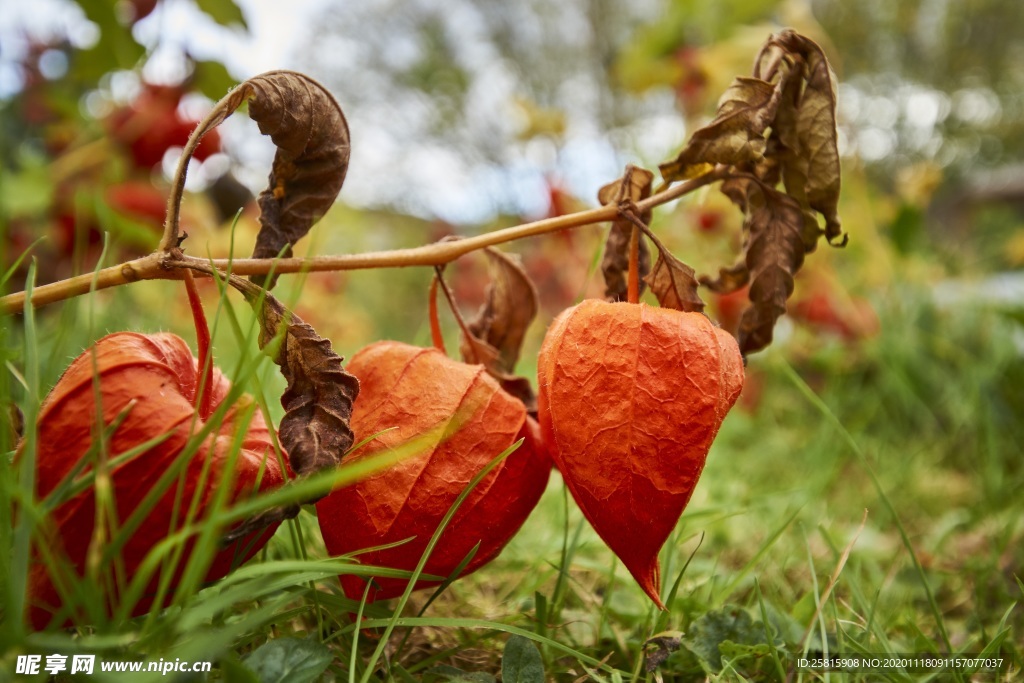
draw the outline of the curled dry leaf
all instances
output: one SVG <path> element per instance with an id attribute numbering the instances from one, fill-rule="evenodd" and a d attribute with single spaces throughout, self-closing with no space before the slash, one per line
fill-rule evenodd
<path id="1" fill-rule="evenodd" d="M 644 224 L 643 229 L 654 242 L 659 252 L 659 257 L 652 272 L 644 278 L 662 307 L 687 312 L 703 312 L 705 305 L 697 292 L 699 284 L 694 269 L 675 257 L 659 239 Z"/>
<path id="2" fill-rule="evenodd" d="M 702 312 L 705 305 L 697 292 L 698 282 L 694 269 L 683 262 L 666 250 L 660 250 L 654 269 L 644 278 L 662 307 L 689 312 Z"/>
<path id="3" fill-rule="evenodd" d="M 846 242 L 837 211 L 840 188 L 840 167 L 837 141 L 835 80 L 823 51 L 814 42 L 790 29 L 770 37 L 756 59 L 753 78 L 737 78 L 723 97 L 715 120 L 697 131 L 676 159 L 660 166 L 666 180 L 673 181 L 704 173 L 715 165 L 726 165 L 733 175 L 720 189 L 745 212 L 744 256 L 735 266 L 721 269 L 716 279 L 704 277 L 700 281 L 719 293 L 730 293 L 749 283 L 752 306 L 745 311 L 737 333 L 743 354 L 762 349 L 771 342 L 774 323 L 786 310 L 786 300 L 792 292 L 794 274 L 801 267 L 805 254 L 814 250 L 822 233 L 833 246 L 843 246 Z M 820 228 L 817 213 L 823 216 L 825 227 Z M 781 181 L 785 193 L 774 189 Z"/>
<path id="4" fill-rule="evenodd" d="M 253 254 L 253 258 L 289 257 L 292 253 L 291 248 L 332 205 L 341 189 L 347 171 L 350 149 L 349 131 L 342 110 L 333 97 L 321 84 L 301 73 L 281 70 L 264 73 L 244 82 L 219 101 L 211 113 L 193 134 L 196 141 L 219 124 L 245 102 L 249 101 L 249 116 L 258 123 L 261 133 L 270 136 L 277 148 L 267 188 L 258 196 L 261 227 Z M 253 280 L 272 289 L 275 279 L 253 275 Z"/>
<path id="5" fill-rule="evenodd" d="M 840 188 L 840 170 L 836 116 L 835 79 L 824 53 L 816 43 L 792 30 L 785 30 L 769 38 L 757 58 L 753 78 L 739 76 L 722 96 L 716 118 L 706 126 L 696 131 L 676 159 L 659 166 L 664 178 L 670 182 L 702 175 L 718 164 L 755 174 L 762 181 L 775 186 L 780 174 L 787 192 L 808 214 L 808 242 L 816 239 L 820 231 L 812 211 L 818 211 L 825 219 L 825 236 L 831 244 L 843 245 L 845 241 L 837 211 Z"/>
<path id="6" fill-rule="evenodd" d="M 467 322 L 467 327 L 477 342 L 482 342 L 494 349 L 493 367 L 502 372 L 511 373 L 517 363 L 526 331 L 537 314 L 538 306 L 538 297 L 535 287 L 529 279 L 518 256 L 506 254 L 493 248 L 486 248 L 491 276 L 491 282 L 487 289 L 485 302 L 473 319 Z M 463 355 L 469 363 L 475 353 L 475 344 L 464 338 L 461 345 Z M 486 358 L 478 358 L 474 360 L 487 365 Z"/>
<path id="7" fill-rule="evenodd" d="M 707 287 L 718 294 L 730 294 L 741 289 L 749 283 L 749 279 L 750 273 L 744 260 L 742 260 L 732 266 L 720 268 L 718 277 L 713 279 L 708 276 L 701 276 L 699 280 L 701 284 Z"/>
<path id="8" fill-rule="evenodd" d="M 659 666 L 665 662 L 673 652 L 678 651 L 682 644 L 682 632 L 675 631 L 661 634 L 651 637 L 644 642 L 644 665 L 646 673 L 651 673 L 657 670 Z"/>
<path id="9" fill-rule="evenodd" d="M 318 336 L 314 329 L 259 286 L 236 276 L 230 276 L 229 283 L 241 292 L 256 312 L 261 328 L 259 344 L 262 350 L 279 340 L 280 345 L 272 357 L 288 384 L 280 401 L 286 412 L 279 425 L 279 440 L 288 453 L 292 471 L 301 476 L 336 467 L 354 442 L 350 426 L 353 404 L 359 392 L 359 381 L 342 366 L 343 359 L 334 352 L 329 341 Z M 272 510 L 249 520 L 233 534 L 225 537 L 227 543 L 238 535 L 298 515 L 298 506 Z"/>
<path id="10" fill-rule="evenodd" d="M 764 156 L 766 148 L 765 131 L 773 122 L 782 92 L 781 84 L 774 84 L 755 78 L 737 77 L 720 99 L 716 118 L 706 126 L 697 130 L 675 160 L 660 165 L 659 169 L 666 181 L 684 180 L 695 177 L 711 170 L 717 164 L 740 166 L 755 165 Z"/>
<path id="11" fill-rule="evenodd" d="M 286 412 L 280 423 L 279 432 L 281 443 L 288 452 L 293 470 L 300 475 L 313 473 L 336 466 L 354 441 L 350 423 L 353 402 L 360 391 L 358 380 L 344 369 L 341 357 L 334 352 L 329 341 L 318 336 L 313 328 L 289 310 L 275 298 L 256 286 L 244 281 L 237 281 L 236 285 L 256 311 L 261 325 L 260 348 L 264 349 L 277 338 L 281 339 L 274 361 L 279 367 L 288 384 L 281 400 Z"/>
<path id="12" fill-rule="evenodd" d="M 730 291 L 750 280 L 749 297 L 753 305 L 744 310 L 737 333 L 741 352 L 745 355 L 763 349 L 771 343 L 774 325 L 778 318 L 786 312 L 786 302 L 793 290 L 795 273 L 801 268 L 807 248 L 803 238 L 804 217 L 799 204 L 791 197 L 751 179 L 731 179 L 722 184 L 722 189 L 745 213 L 745 229 L 744 262 L 729 269 L 723 269 L 720 280 L 711 284 L 716 291 Z"/>
<path id="13" fill-rule="evenodd" d="M 340 107 L 330 93 L 320 84 L 304 75 L 286 71 L 276 71 L 251 79 L 242 86 L 251 89 L 249 115 L 257 122 L 262 133 L 271 136 L 277 148 L 267 188 L 258 197 L 261 227 L 253 254 L 253 258 L 265 258 L 291 255 L 291 248 L 333 204 L 343 184 L 348 166 L 350 147 L 348 126 Z"/>
<path id="14" fill-rule="evenodd" d="M 626 216 L 621 216 L 614 221 L 606 241 L 601 267 L 606 285 L 605 298 L 609 301 L 626 301 L 628 289 L 627 277 L 629 264 L 629 252 L 633 223 Z M 626 202 L 637 202 L 650 196 L 654 174 L 645 169 L 629 165 L 622 177 L 602 187 L 598 194 L 598 200 L 603 205 Z M 650 272 L 650 252 L 642 237 L 639 243 L 638 273 L 642 279 Z M 639 216 L 644 225 L 650 223 L 651 213 L 648 209 Z M 643 281 L 641 279 L 640 289 L 638 293 L 642 293 Z"/>
<path id="15" fill-rule="evenodd" d="M 513 374 L 518 361 L 526 331 L 538 312 L 538 294 L 522 266 L 518 256 L 506 254 L 489 247 L 486 251 L 492 280 L 487 289 L 486 300 L 474 318 L 468 321 L 460 345 L 461 356 L 466 363 L 481 363 L 506 391 L 522 401 L 530 412 L 534 412 L 536 399 L 529 381 Z"/>
<path id="16" fill-rule="evenodd" d="M 769 142 L 776 149 L 786 190 L 801 206 L 821 213 L 825 220 L 825 235 L 830 244 L 844 245 L 848 239 L 842 230 L 837 208 L 841 185 L 836 120 L 836 90 L 834 74 L 821 48 L 811 40 L 791 30 L 784 30 L 770 39 L 759 56 L 755 68 L 756 75 L 784 84 L 785 90 L 774 121 Z"/>

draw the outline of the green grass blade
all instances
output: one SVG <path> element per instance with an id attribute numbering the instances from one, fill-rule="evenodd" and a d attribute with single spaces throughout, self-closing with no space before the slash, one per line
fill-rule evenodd
<path id="1" fill-rule="evenodd" d="M 543 637 L 531 631 L 518 627 L 502 623 L 476 619 L 454 618 L 435 618 L 399 617 L 386 619 L 369 619 L 362 622 L 362 628 L 374 628 L 385 627 L 392 623 L 395 627 L 414 627 L 469 629 L 482 629 L 519 635 L 576 659 L 599 670 L 614 674 L 617 670 L 595 658 L 549 638 Z M 353 627 L 345 628 L 346 632 Z"/>
<path id="2" fill-rule="evenodd" d="M 413 575 L 394 610 L 394 616 L 389 621 L 382 636 L 367 665 L 366 671 L 361 679 L 362 683 L 367 683 L 370 673 L 374 670 L 395 627 L 401 613 L 406 605 L 419 577 L 423 572 L 425 565 L 439 540 L 441 535 L 462 504 L 481 480 L 523 444 L 523 439 L 520 439 L 506 449 L 477 473 L 456 499 L 442 519 L 423 552 L 414 571 Z"/>
<path id="3" fill-rule="evenodd" d="M 20 455 L 21 460 L 18 479 L 21 499 L 28 504 L 35 499 L 37 446 L 38 435 L 37 420 L 40 404 L 40 372 L 38 350 L 38 340 L 33 306 L 31 302 L 37 269 L 35 258 L 30 262 L 25 291 L 26 295 L 23 311 L 24 339 L 23 352 L 25 367 L 26 396 L 23 410 L 25 427 Z M 22 616 L 25 612 L 29 567 L 32 562 L 31 541 L 34 529 L 33 516 L 23 513 L 18 516 L 12 540 L 13 545 L 8 599 L 8 621 L 13 625 L 20 636 L 24 633 Z"/>
<path id="4" fill-rule="evenodd" d="M 836 430 L 856 457 L 858 461 L 868 474 L 873 485 L 881 500 L 892 517 L 904 546 L 908 552 L 927 600 L 946 652 L 953 652 L 948 632 L 943 617 L 918 556 L 915 551 L 900 517 L 866 456 L 856 441 L 834 413 L 788 363 L 782 362 L 781 367 L 784 373 L 804 397 Z M 954 672 L 954 676 L 960 681 L 960 675 Z"/>

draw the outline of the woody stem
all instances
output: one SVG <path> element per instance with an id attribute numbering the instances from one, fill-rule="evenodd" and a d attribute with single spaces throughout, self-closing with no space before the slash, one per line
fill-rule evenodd
<path id="1" fill-rule="evenodd" d="M 629 303 L 635 304 L 639 302 L 639 253 L 640 231 L 638 227 L 634 224 L 631 230 L 629 249 L 627 289 L 627 299 Z"/>
<path id="2" fill-rule="evenodd" d="M 40 306 L 68 299 L 96 290 L 123 285 L 140 280 L 165 279 L 178 279 L 183 276 L 173 264 L 194 264 L 242 275 L 265 275 L 271 272 L 280 273 L 339 271 L 361 269 L 444 265 L 465 254 L 488 247 L 524 238 L 614 220 L 620 209 L 612 203 L 602 207 L 498 230 L 454 241 L 439 242 L 414 248 L 372 253 L 277 259 L 199 259 L 161 250 L 147 256 L 87 274 L 33 288 L 32 305 Z M 637 210 L 643 212 L 676 199 L 705 185 L 724 179 L 729 176 L 728 168 L 718 168 L 701 176 L 675 185 L 636 204 Z M 22 312 L 26 296 L 25 292 L 0 297 L 0 315 Z"/>
<path id="3" fill-rule="evenodd" d="M 466 359 L 467 362 L 483 363 L 486 356 L 480 352 L 476 338 L 469 329 L 458 308 L 453 294 L 442 276 L 442 268 L 438 267 L 435 270 L 436 276 L 435 278 L 446 298 L 450 309 L 468 345 L 472 350 L 475 359 Z"/>
<path id="4" fill-rule="evenodd" d="M 211 355 L 211 336 L 209 328 L 192 271 L 186 268 L 184 276 L 185 285 L 196 331 L 198 351 L 198 366 L 201 378 L 196 389 L 195 405 L 199 411 L 200 416 L 204 418 L 210 414 L 210 398 L 212 394 L 213 365 Z"/>
<path id="5" fill-rule="evenodd" d="M 447 354 L 442 333 L 440 327 L 437 302 L 437 292 L 439 284 L 441 280 L 441 267 L 435 267 L 435 275 L 431 283 L 428 294 L 429 306 L 429 321 L 433 346 L 443 353 Z"/>

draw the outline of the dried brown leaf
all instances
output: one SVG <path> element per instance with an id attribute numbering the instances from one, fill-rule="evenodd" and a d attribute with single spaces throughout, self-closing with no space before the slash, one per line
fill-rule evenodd
<path id="1" fill-rule="evenodd" d="M 681 261 L 665 249 L 660 249 L 658 258 L 652 272 L 644 278 L 662 307 L 691 312 L 703 312 L 704 304 L 697 292 L 698 283 L 694 269 Z"/>
<path id="2" fill-rule="evenodd" d="M 337 466 L 353 442 L 353 434 L 349 426 L 353 404 L 359 392 L 359 381 L 342 367 L 342 358 L 334 352 L 329 341 L 319 336 L 312 327 L 290 311 L 274 297 L 252 283 L 233 277 L 231 282 L 256 310 L 261 327 L 259 345 L 262 350 L 280 337 L 280 345 L 273 358 L 288 383 L 280 401 L 286 412 L 279 425 L 279 438 L 288 455 L 295 474 L 306 475 Z"/>
<path id="3" fill-rule="evenodd" d="M 270 136 L 277 148 L 267 188 L 258 196 L 261 227 L 253 254 L 253 258 L 272 258 L 280 254 L 291 256 L 292 247 L 333 204 L 344 182 L 349 162 L 350 144 L 348 127 L 340 106 L 324 87 L 309 77 L 295 72 L 275 71 L 250 79 L 241 86 L 249 91 L 249 116 L 258 123 L 261 133 Z M 273 287 L 272 279 L 266 286 Z"/>
<path id="4" fill-rule="evenodd" d="M 280 70 L 261 74 L 244 82 L 221 99 L 193 135 L 197 139 L 222 122 L 244 103 L 249 101 L 249 114 L 264 135 L 269 135 L 277 147 L 267 188 L 258 196 L 261 227 L 253 254 L 253 258 L 289 257 L 292 253 L 292 247 L 333 204 L 344 182 L 349 160 L 350 144 L 347 123 L 339 105 L 330 93 L 318 82 L 299 72 Z M 277 279 L 260 275 L 250 279 L 271 289 Z"/>
<path id="5" fill-rule="evenodd" d="M 517 256 L 503 253 L 493 248 L 486 249 L 492 280 L 487 290 L 486 301 L 474 318 L 467 322 L 466 329 L 471 336 L 463 335 L 460 342 L 460 351 L 464 362 L 482 364 L 506 392 L 521 400 L 531 414 L 536 414 L 536 398 L 529 380 L 512 374 L 519 357 L 526 331 L 537 314 L 538 296 L 535 287 L 529 279 Z"/>
<path id="6" fill-rule="evenodd" d="M 679 650 L 682 645 L 682 632 L 667 632 L 664 634 L 652 637 L 644 642 L 645 665 L 645 672 L 650 673 L 655 672 L 661 664 L 665 662 L 673 652 Z"/>
<path id="7" fill-rule="evenodd" d="M 649 196 L 654 175 L 651 171 L 629 164 L 622 177 L 603 186 L 598 192 L 598 200 L 603 205 L 625 201 L 639 201 Z M 649 212 L 644 212 L 644 216 L 649 217 Z"/>
<path id="8" fill-rule="evenodd" d="M 722 191 L 737 203 L 746 215 L 745 222 L 746 237 L 744 247 L 746 269 L 749 273 L 751 306 L 742 315 L 737 336 L 741 352 L 745 355 L 763 349 L 771 343 L 775 321 L 786 312 L 786 302 L 793 290 L 795 274 L 802 265 L 807 248 L 803 238 L 804 215 L 796 200 L 755 180 L 747 179 L 732 179 L 722 184 Z M 737 266 L 732 269 L 732 277 L 742 279 L 742 269 Z"/>
<path id="9" fill-rule="evenodd" d="M 461 344 L 462 356 L 501 373 L 511 373 L 517 363 L 526 331 L 536 315 L 538 308 L 538 295 L 521 264 L 518 256 L 506 254 L 489 247 L 486 251 L 491 275 L 491 283 L 488 287 L 485 302 L 474 318 L 466 324 L 476 343 L 463 337 Z M 480 342 L 493 349 L 493 353 L 482 349 L 487 349 Z"/>
<path id="10" fill-rule="evenodd" d="M 720 268 L 718 277 L 714 279 L 704 275 L 700 279 L 700 283 L 715 292 L 721 294 L 728 294 L 738 290 L 745 286 L 749 281 L 750 274 L 744 259 L 729 267 Z"/>
<path id="11" fill-rule="evenodd" d="M 762 159 L 766 150 L 765 131 L 773 123 L 782 93 L 780 85 L 755 78 L 737 77 L 721 98 L 715 119 L 695 132 L 675 160 L 661 164 L 659 168 L 665 181 L 674 181 L 692 178 L 711 170 L 717 164 L 752 167 Z"/>
<path id="12" fill-rule="evenodd" d="M 775 322 L 786 310 L 786 302 L 793 288 L 793 276 L 801 266 L 805 255 L 814 250 L 822 233 L 833 245 L 842 246 L 846 241 L 837 212 L 840 184 L 840 171 L 837 141 L 835 80 L 823 51 L 813 41 L 789 29 L 770 37 L 755 61 L 753 78 L 737 78 L 722 98 L 715 120 L 696 132 L 676 160 L 660 166 L 664 177 L 670 181 L 693 177 L 717 165 L 726 166 L 733 177 L 720 188 L 745 212 L 743 257 L 736 265 L 720 269 L 717 278 L 703 277 L 700 282 L 720 294 L 736 291 L 749 283 L 751 306 L 745 311 L 737 334 L 744 354 L 765 348 L 771 341 Z M 821 229 L 818 214 L 824 217 L 825 229 Z M 782 182 L 785 193 L 774 188 Z"/>
<path id="13" fill-rule="evenodd" d="M 627 276 L 628 270 L 630 241 L 633 228 L 633 223 L 623 216 L 614 221 L 607 238 L 601 266 L 606 285 L 605 298 L 609 301 L 626 301 L 628 288 Z M 637 202 L 650 196 L 654 174 L 645 169 L 629 165 L 623 177 L 606 185 L 599 190 L 598 199 L 602 205 L 626 201 Z M 645 241 L 641 238 L 639 243 L 638 270 L 641 278 L 640 293 L 644 290 L 643 279 L 650 271 L 650 251 Z M 646 224 L 650 222 L 651 211 L 641 213 L 640 219 Z"/>
<path id="14" fill-rule="evenodd" d="M 841 182 L 837 135 L 835 78 L 822 49 L 811 40 L 791 30 L 786 30 L 772 37 L 758 58 L 755 73 L 783 84 L 784 90 L 772 128 L 770 148 L 777 157 L 786 191 L 804 207 L 821 213 L 825 220 L 824 233 L 830 244 L 844 245 L 847 239 L 838 216 L 838 204 Z M 809 213 L 805 224 L 805 243 L 813 243 L 821 232 L 813 215 Z"/>

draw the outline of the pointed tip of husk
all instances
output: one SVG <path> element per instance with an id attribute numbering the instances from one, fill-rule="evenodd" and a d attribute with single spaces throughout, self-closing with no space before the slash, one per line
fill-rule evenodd
<path id="1" fill-rule="evenodd" d="M 667 611 L 667 608 L 662 601 L 660 597 L 660 590 L 661 586 L 660 575 L 660 564 L 656 555 L 652 562 L 644 566 L 631 567 L 627 564 L 627 568 L 645 593 L 655 604 L 662 611 Z"/>

